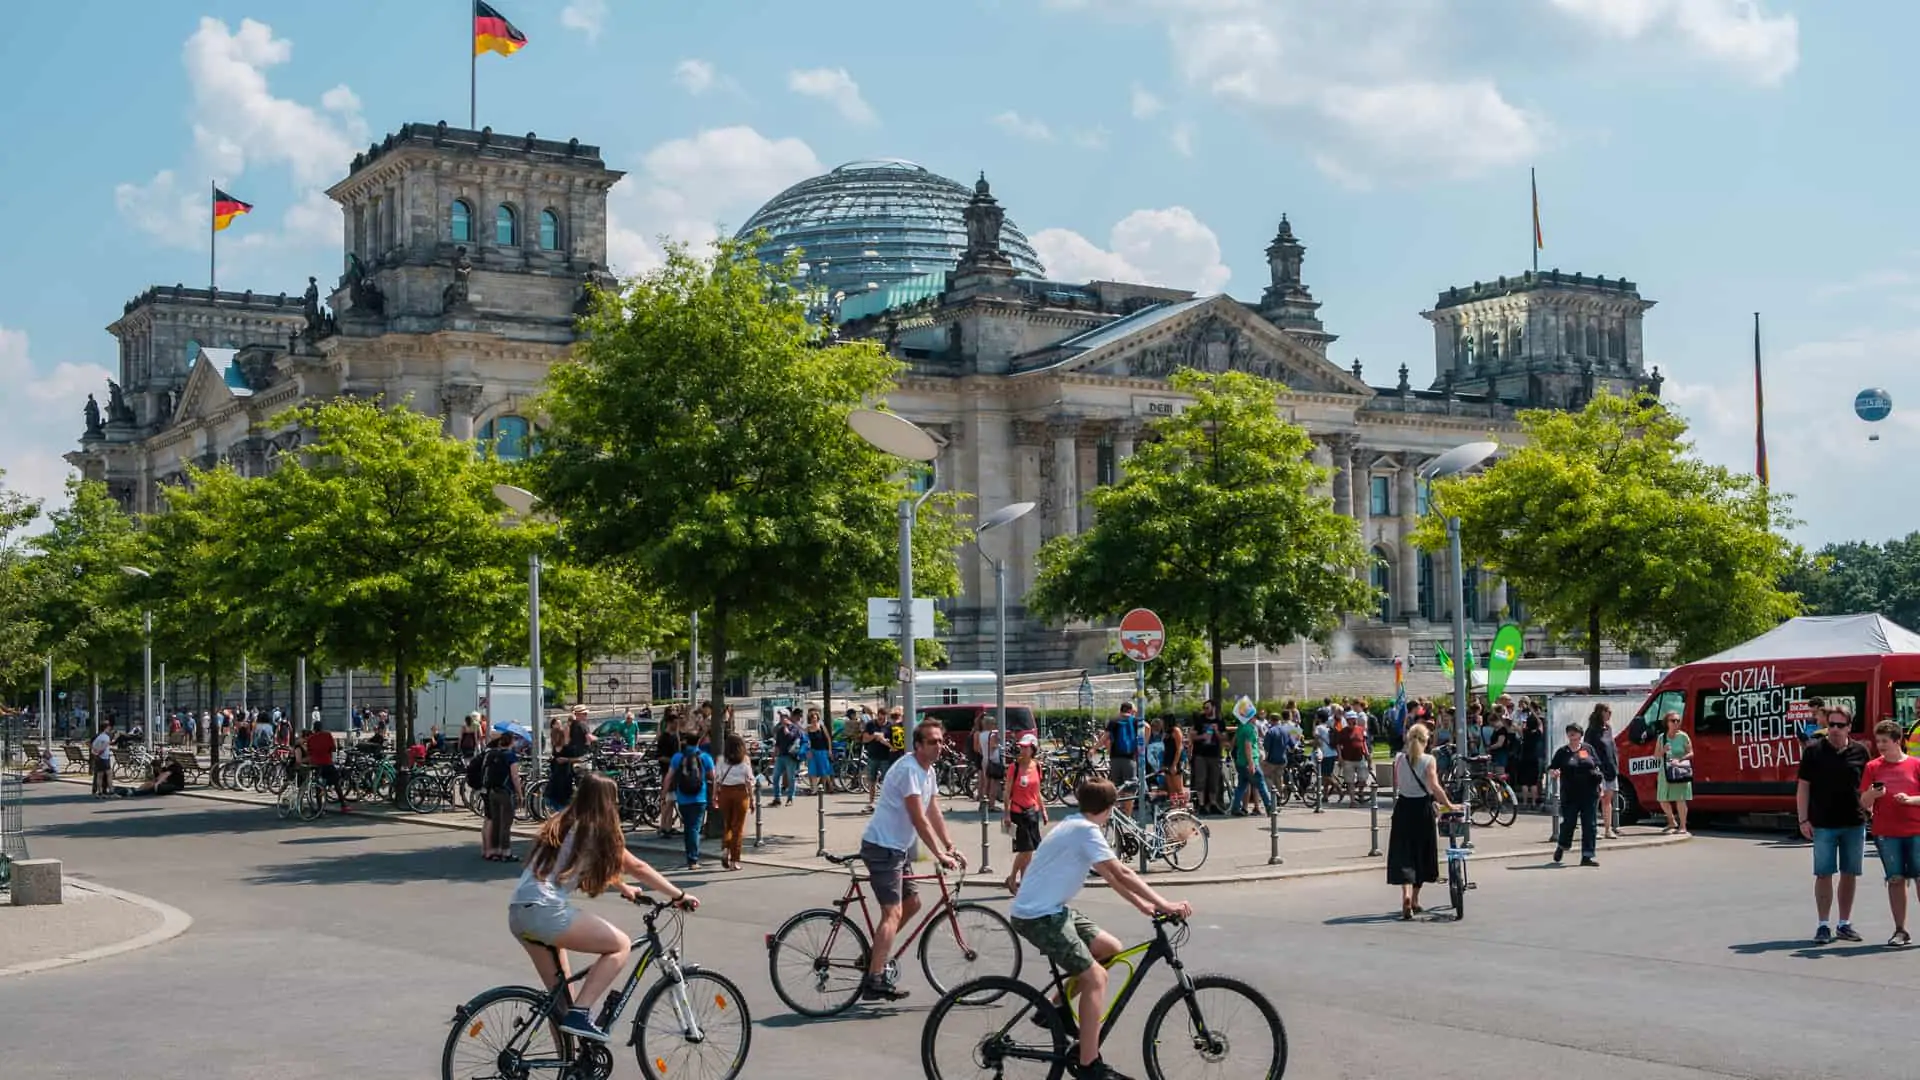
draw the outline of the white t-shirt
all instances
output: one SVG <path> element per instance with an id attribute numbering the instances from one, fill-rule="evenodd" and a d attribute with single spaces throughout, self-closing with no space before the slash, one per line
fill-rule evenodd
<path id="1" fill-rule="evenodd" d="M 907 796 L 919 795 L 923 812 L 931 812 L 938 790 L 935 772 L 931 767 L 922 767 L 910 752 L 899 758 L 887 771 L 877 798 L 874 813 L 863 834 L 862 841 L 898 851 L 912 851 L 919 836 L 906 809 Z"/>
<path id="2" fill-rule="evenodd" d="M 1013 917 L 1029 919 L 1041 918 L 1059 913 L 1080 890 L 1093 866 L 1117 858 L 1100 827 L 1080 815 L 1073 815 L 1062 821 L 1042 840 L 1020 884 L 1020 888 L 1008 911 Z"/>
<path id="3" fill-rule="evenodd" d="M 103 731 L 96 735 L 91 744 L 91 752 L 93 757 L 111 764 L 112 758 L 112 744 L 108 733 Z"/>

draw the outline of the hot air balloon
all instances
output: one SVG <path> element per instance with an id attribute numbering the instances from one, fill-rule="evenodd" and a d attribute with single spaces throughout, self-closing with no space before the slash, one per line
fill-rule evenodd
<path id="1" fill-rule="evenodd" d="M 1859 418 L 1868 423 L 1877 423 L 1887 418 L 1891 413 L 1892 401 L 1888 392 L 1881 388 L 1868 388 L 1860 391 L 1854 399 L 1854 411 Z M 1879 434 L 1870 432 L 1868 441 L 1879 441 Z"/>

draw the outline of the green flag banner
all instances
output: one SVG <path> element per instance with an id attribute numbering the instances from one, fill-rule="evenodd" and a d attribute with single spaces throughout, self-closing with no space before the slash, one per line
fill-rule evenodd
<path id="1" fill-rule="evenodd" d="M 1436 641 L 1435 648 L 1435 656 L 1437 664 L 1445 675 L 1451 678 L 1453 673 L 1453 667 L 1452 660 L 1444 647 Z"/>
<path id="2" fill-rule="evenodd" d="M 1500 697 L 1522 651 L 1523 635 L 1521 628 L 1515 623 L 1505 623 L 1498 629 L 1491 645 L 1487 689 L 1488 699 L 1493 700 Z"/>

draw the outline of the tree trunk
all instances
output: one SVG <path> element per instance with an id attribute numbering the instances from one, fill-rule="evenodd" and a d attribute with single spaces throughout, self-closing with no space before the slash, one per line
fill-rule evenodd
<path id="1" fill-rule="evenodd" d="M 1210 696 L 1222 716 L 1226 714 L 1225 704 L 1221 701 L 1223 690 L 1222 648 L 1214 623 L 1208 622 L 1208 641 L 1211 665 L 1210 680 Z"/>
<path id="2" fill-rule="evenodd" d="M 575 648 L 576 703 L 583 704 L 587 701 L 584 687 L 584 674 L 585 662 L 584 658 L 585 642 L 576 636 Z"/>
<path id="3" fill-rule="evenodd" d="M 210 758 L 210 771 L 217 771 L 220 763 L 220 751 L 221 731 L 219 723 L 220 715 L 217 646 L 209 643 L 208 654 L 209 659 L 208 676 L 208 720 L 206 724 Z"/>
<path id="4" fill-rule="evenodd" d="M 406 806 L 405 790 L 409 774 L 406 751 L 413 743 L 413 716 L 406 672 L 407 659 L 403 649 L 396 649 L 392 683 L 395 697 L 394 710 L 394 726 L 390 751 L 393 755 L 395 774 L 392 801 L 395 806 Z"/>
<path id="5" fill-rule="evenodd" d="M 1590 606 L 1588 614 L 1588 629 L 1587 656 L 1590 679 L 1589 693 L 1597 695 L 1601 692 L 1601 640 L 1600 636 L 1601 616 L 1597 606 Z"/>
<path id="6" fill-rule="evenodd" d="M 712 613 L 711 666 L 711 713 L 708 732 L 712 752 L 716 758 L 722 754 L 728 732 L 725 688 L 727 653 L 727 639 L 726 628 L 727 610 L 724 604 L 716 602 Z M 718 839 L 723 833 L 723 824 L 718 814 L 708 813 L 701 833 L 705 839 Z"/>
<path id="7" fill-rule="evenodd" d="M 831 697 L 832 677 L 832 669 L 830 664 L 822 667 L 822 719 L 830 732 L 833 719 L 833 713 Z"/>

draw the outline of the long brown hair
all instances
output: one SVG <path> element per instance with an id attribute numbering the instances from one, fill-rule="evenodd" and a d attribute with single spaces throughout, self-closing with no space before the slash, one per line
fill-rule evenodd
<path id="1" fill-rule="evenodd" d="M 624 863 L 625 844 L 618 814 L 618 788 L 612 779 L 599 773 L 582 778 L 567 810 L 547 820 L 536 833 L 528 865 L 534 876 L 555 882 L 571 877 L 588 896 L 596 897 L 618 880 Z M 571 832 L 574 844 L 569 865 L 556 867 L 560 847 Z"/>
<path id="2" fill-rule="evenodd" d="M 742 736 L 737 733 L 728 733 L 724 742 L 724 758 L 731 765 L 736 765 L 744 762 L 746 757 L 746 745 Z"/>

